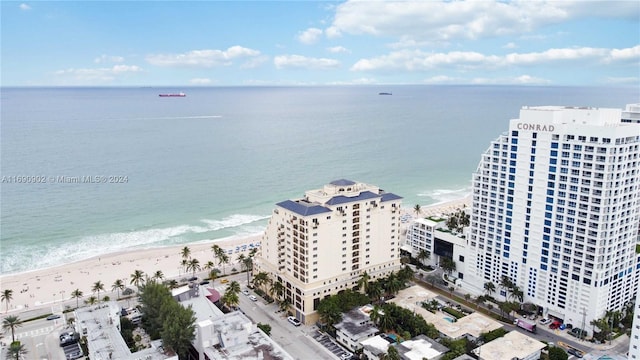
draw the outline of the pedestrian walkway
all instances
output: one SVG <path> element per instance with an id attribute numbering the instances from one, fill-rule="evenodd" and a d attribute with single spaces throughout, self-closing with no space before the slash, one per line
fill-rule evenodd
<path id="1" fill-rule="evenodd" d="M 41 328 L 34 330 L 24 332 L 16 333 L 15 337 L 16 339 L 17 340 L 22 338 L 31 337 L 42 335 L 46 335 L 54 331 L 55 327 L 56 326 L 46 326 L 48 327 Z"/>

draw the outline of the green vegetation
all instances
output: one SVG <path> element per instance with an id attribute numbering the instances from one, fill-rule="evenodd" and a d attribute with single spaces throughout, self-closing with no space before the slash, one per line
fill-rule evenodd
<path id="1" fill-rule="evenodd" d="M 451 350 L 445 354 L 440 360 L 451 360 L 462 355 L 466 353 L 470 350 L 471 343 L 465 338 L 457 340 L 452 340 L 444 338 L 440 342 Z"/>
<path id="2" fill-rule="evenodd" d="M 445 307 L 441 310 L 453 316 L 457 319 L 459 319 L 465 316 L 466 315 L 459 311 L 458 311 L 455 309 L 449 307 Z"/>
<path id="3" fill-rule="evenodd" d="M 498 329 L 490 331 L 491 332 L 481 333 L 480 339 L 485 343 L 487 343 L 496 339 L 504 336 L 507 332 L 506 330 L 502 328 L 498 328 Z"/>
<path id="4" fill-rule="evenodd" d="M 369 297 L 363 294 L 348 289 L 335 295 L 330 296 L 321 300 L 318 306 L 317 310 L 323 323 L 331 327 L 342 320 L 342 314 L 352 309 L 352 308 L 368 304 L 370 301 Z"/>
<path id="5" fill-rule="evenodd" d="M 154 281 L 149 281 L 144 286 L 140 295 L 142 307 L 141 310 L 143 314 L 142 321 L 142 326 L 152 339 L 156 339 L 161 338 L 165 347 L 173 350 L 181 358 L 185 358 L 192 340 L 195 338 L 195 328 L 194 324 L 196 320 L 194 313 L 191 307 L 185 308 L 173 299 L 169 290 L 165 285 L 157 283 Z"/>
<path id="6" fill-rule="evenodd" d="M 556 347 L 551 347 L 549 350 L 549 360 L 566 360 L 568 359 L 568 355 L 562 348 Z"/>
<path id="7" fill-rule="evenodd" d="M 259 323 L 258 322 L 257 327 L 260 329 L 268 336 L 270 335 L 271 327 L 269 324 L 265 324 Z"/>
<path id="8" fill-rule="evenodd" d="M 426 322 L 422 316 L 415 314 L 409 310 L 392 303 L 386 303 L 381 306 L 375 306 L 370 315 L 371 320 L 383 331 L 392 331 L 399 334 L 407 339 L 422 334 L 432 338 L 440 336 L 438 330 L 431 324 Z"/>

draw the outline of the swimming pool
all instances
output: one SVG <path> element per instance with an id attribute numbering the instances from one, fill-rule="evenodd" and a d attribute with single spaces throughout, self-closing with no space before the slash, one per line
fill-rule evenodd
<path id="1" fill-rule="evenodd" d="M 452 318 L 448 317 L 444 317 L 444 321 L 445 320 L 451 323 L 453 323 L 456 321 Z"/>

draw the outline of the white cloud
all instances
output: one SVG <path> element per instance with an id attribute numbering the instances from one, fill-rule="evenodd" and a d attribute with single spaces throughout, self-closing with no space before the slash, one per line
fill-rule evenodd
<path id="1" fill-rule="evenodd" d="M 542 52 L 520 53 L 511 53 L 504 56 L 482 54 L 477 52 L 461 51 L 456 51 L 445 53 L 429 53 L 418 50 L 398 50 L 378 57 L 358 60 L 351 68 L 352 71 L 381 71 L 402 70 L 410 72 L 415 71 L 423 71 L 444 68 L 453 68 L 459 70 L 479 69 L 484 70 L 493 70 L 510 66 L 530 66 L 560 62 L 580 64 L 586 61 L 604 64 L 614 61 L 640 61 L 640 45 L 631 48 L 621 49 L 609 49 L 584 47 L 580 48 L 570 48 L 550 49 Z"/>
<path id="2" fill-rule="evenodd" d="M 291 68 L 314 69 L 329 69 L 336 68 L 340 66 L 340 62 L 336 60 L 332 59 L 322 58 L 312 58 L 299 55 L 283 55 L 274 57 L 274 64 L 278 69 Z"/>
<path id="3" fill-rule="evenodd" d="M 32 9 L 31 6 L 25 3 L 21 3 L 19 6 L 20 9 L 24 11 L 27 11 Z"/>
<path id="4" fill-rule="evenodd" d="M 535 78 L 528 75 L 523 75 L 518 77 L 512 78 L 474 78 L 469 82 L 473 84 L 484 85 L 542 85 L 552 83 L 549 80 L 540 78 Z"/>
<path id="5" fill-rule="evenodd" d="M 103 54 L 98 57 L 94 59 L 94 63 L 122 63 L 124 60 L 124 58 L 120 56 L 110 56 Z"/>
<path id="6" fill-rule="evenodd" d="M 606 82 L 612 84 L 622 84 L 620 85 L 627 84 L 636 85 L 640 82 L 640 78 L 638 77 L 608 77 L 607 79 L 606 77 Z"/>
<path id="7" fill-rule="evenodd" d="M 59 76 L 83 83 L 87 82 L 98 83 L 108 83 L 114 81 L 118 76 L 126 74 L 142 72 L 143 69 L 135 65 L 116 65 L 109 68 L 72 68 L 56 71 L 55 74 Z"/>
<path id="8" fill-rule="evenodd" d="M 421 71 L 445 66 L 466 67 L 486 67 L 493 66 L 500 58 L 496 56 L 486 56 L 480 53 L 474 52 L 425 53 L 419 50 L 400 50 L 380 57 L 369 59 L 362 59 L 355 63 L 351 68 L 352 71 L 400 70 L 413 71 Z"/>
<path id="9" fill-rule="evenodd" d="M 197 85 L 207 85 L 212 83 L 212 80 L 208 78 L 194 78 L 189 80 L 190 84 Z"/>
<path id="10" fill-rule="evenodd" d="M 350 51 L 346 48 L 342 46 L 337 46 L 333 47 L 330 47 L 326 49 L 331 53 L 350 53 Z"/>
<path id="11" fill-rule="evenodd" d="M 609 56 L 605 60 L 605 62 L 624 61 L 640 61 L 640 45 L 631 48 L 621 49 L 614 49 L 610 50 Z"/>
<path id="12" fill-rule="evenodd" d="M 224 66 L 229 66 L 237 59 L 255 57 L 260 55 L 259 51 L 239 46 L 233 46 L 225 50 L 212 50 L 208 49 L 202 50 L 195 50 L 180 54 L 153 54 L 146 56 L 146 61 L 153 65 L 170 67 L 181 66 L 203 67 Z"/>
<path id="13" fill-rule="evenodd" d="M 544 24 L 555 23 L 567 19 L 570 15 L 565 6 L 561 6 L 555 2 L 534 2 L 518 1 L 514 2 L 492 1 L 409 1 L 389 2 L 367 1 L 347 1 L 337 7 L 334 20 L 329 28 L 332 34 L 368 34 L 378 36 L 393 36 L 407 41 L 411 39 L 419 41 L 429 40 L 446 41 L 457 38 L 475 39 L 480 37 L 522 33 L 528 32 Z"/>
<path id="14" fill-rule="evenodd" d="M 581 60 L 589 58 L 596 59 L 600 58 L 601 59 L 608 54 L 608 49 L 583 47 L 581 48 L 572 48 L 550 49 L 543 52 L 524 53 L 522 54 L 514 53 L 506 55 L 504 59 L 509 64 L 521 65 L 545 63 L 556 61 L 577 60 Z"/>
<path id="15" fill-rule="evenodd" d="M 513 49 L 517 48 L 517 45 L 515 43 L 511 42 L 508 43 L 503 46 L 503 48 L 508 49 Z"/>
<path id="16" fill-rule="evenodd" d="M 323 33 L 324 32 L 320 29 L 316 28 L 310 28 L 298 34 L 298 39 L 301 43 L 309 45 L 312 44 L 316 43 Z"/>

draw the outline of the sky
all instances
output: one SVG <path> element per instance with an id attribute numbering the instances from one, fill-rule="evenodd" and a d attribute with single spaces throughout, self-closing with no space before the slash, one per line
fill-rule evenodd
<path id="1" fill-rule="evenodd" d="M 1 5 L 1 31 L 0 80 L 2 86 L 195 86 L 414 84 L 453 84 L 587 86 L 640 86 L 640 1 L 500 1 L 486 0 L 464 1 L 187 1 L 3 1 Z"/>

